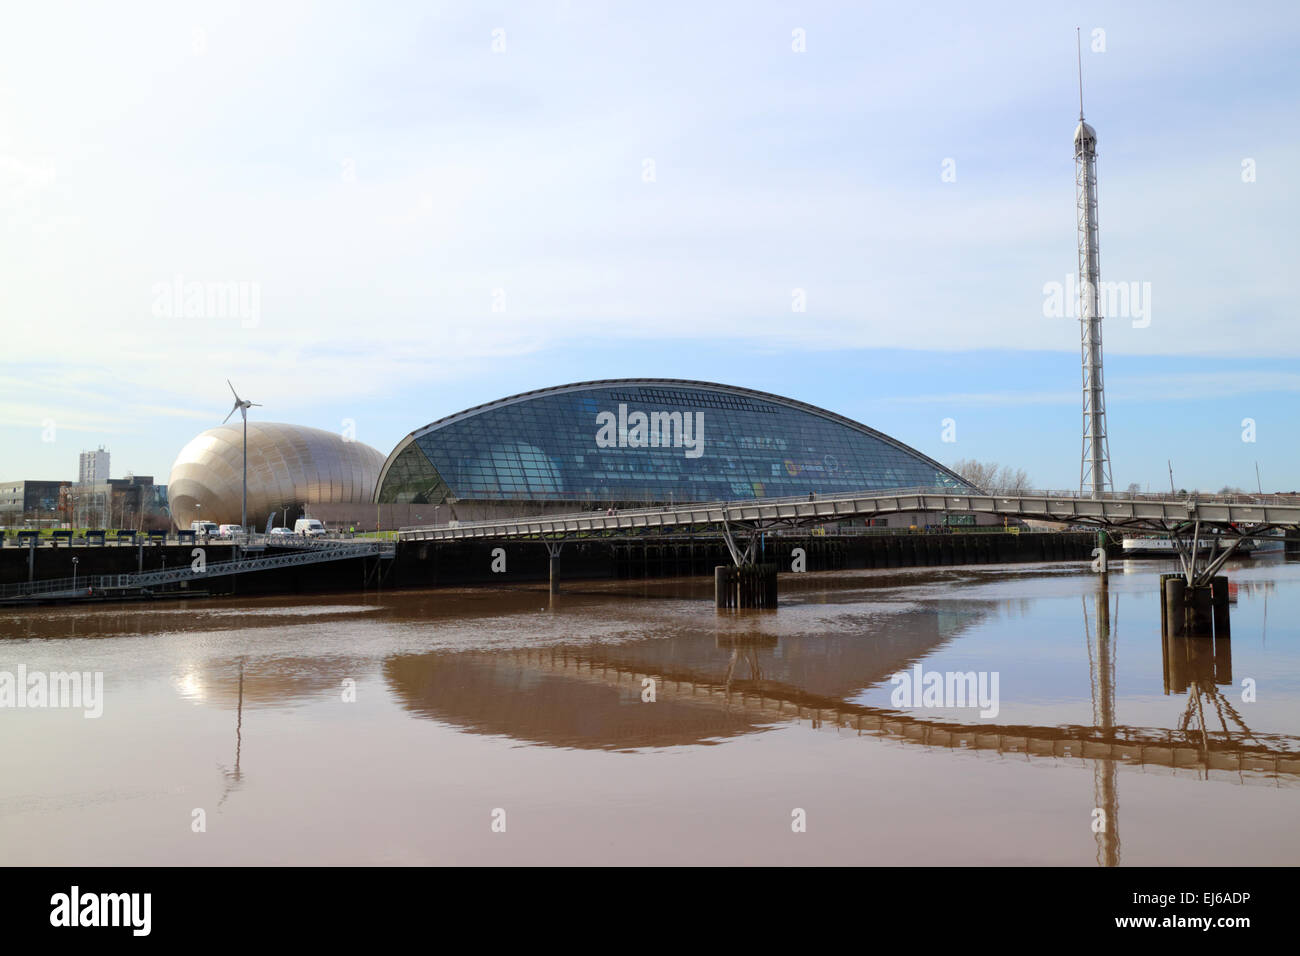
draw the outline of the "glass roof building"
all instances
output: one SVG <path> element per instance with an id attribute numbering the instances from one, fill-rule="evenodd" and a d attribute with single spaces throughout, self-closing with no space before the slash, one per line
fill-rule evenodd
<path id="1" fill-rule="evenodd" d="M 375 493 L 376 503 L 431 504 L 473 502 L 503 506 L 492 510 L 522 513 L 551 510 L 550 504 L 581 508 L 762 498 L 918 487 L 971 488 L 961 478 L 934 460 L 886 435 L 832 412 L 776 395 L 719 384 L 667 379 L 631 379 L 585 382 L 523 393 L 448 416 L 413 432 L 396 446 L 381 470 Z"/>

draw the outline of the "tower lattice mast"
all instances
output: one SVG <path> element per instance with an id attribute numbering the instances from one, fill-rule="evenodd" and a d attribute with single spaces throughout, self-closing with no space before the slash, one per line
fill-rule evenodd
<path id="1" fill-rule="evenodd" d="M 1081 64 L 1081 43 L 1077 33 L 1080 103 L 1079 123 L 1074 135 L 1076 174 L 1079 297 L 1082 362 L 1082 447 L 1080 491 L 1097 497 L 1113 488 L 1107 436 L 1102 348 L 1102 318 L 1099 299 L 1100 283 L 1097 204 L 1096 131 L 1084 121 Z"/>

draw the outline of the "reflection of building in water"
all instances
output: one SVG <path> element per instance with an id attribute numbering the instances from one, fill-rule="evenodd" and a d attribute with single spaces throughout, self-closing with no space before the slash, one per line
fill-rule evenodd
<path id="1" fill-rule="evenodd" d="M 1182 730 L 1121 725 L 1114 718 L 1113 654 L 1100 670 L 1109 674 L 1093 726 L 1038 726 L 934 721 L 884 708 L 849 703 L 865 687 L 881 683 L 949 638 L 932 612 L 917 611 L 867 621 L 850 632 L 782 637 L 776 646 L 761 640 L 760 624 L 747 641 L 729 629 L 714 638 L 693 634 L 616 644 L 557 645 L 486 652 L 437 652 L 396 656 L 385 661 L 384 673 L 395 696 L 412 712 L 465 730 L 560 747 L 606 749 L 675 746 L 713 741 L 792 722 L 936 748 L 1084 768 L 1094 760 L 1111 776 L 1101 795 L 1114 794 L 1114 770 L 1125 765 L 1149 771 L 1202 768 L 1202 776 L 1233 782 L 1300 786 L 1300 738 L 1280 736 L 1226 742 L 1207 751 Z M 915 644 L 905 636 L 928 613 L 932 623 Z M 641 701 L 648 680 L 654 681 L 656 704 Z"/>
<path id="2" fill-rule="evenodd" d="M 861 630 L 804 634 L 775 640 L 756 629 L 748 634 L 727 626 L 715 635 L 689 633 L 667 640 L 658 638 L 608 645 L 561 646 L 513 651 L 402 655 L 385 661 L 384 672 L 395 692 L 412 711 L 479 733 L 503 735 L 560 747 L 611 749 L 680 746 L 753 732 L 790 716 L 790 711 L 756 712 L 721 701 L 712 693 L 763 694 L 786 702 L 810 701 L 817 706 L 851 697 L 929 653 L 980 616 L 974 612 L 947 616 L 943 624 L 933 611 L 906 611 L 872 618 Z M 655 706 L 642 702 L 645 679 L 655 681 Z"/>
<path id="3" fill-rule="evenodd" d="M 1234 602 L 1243 594 L 1253 597 L 1257 595 L 1268 595 L 1276 592 L 1276 582 L 1271 580 L 1255 580 L 1239 577 L 1229 580 L 1229 592 L 1230 600 Z"/>
<path id="4" fill-rule="evenodd" d="M 295 700 L 339 694 L 342 678 L 354 675 L 363 664 L 336 657 L 276 658 L 246 662 L 242 659 L 214 659 L 186 666 L 175 682 L 182 696 L 207 703 L 214 703 L 239 709 L 257 707 L 282 706 Z"/>

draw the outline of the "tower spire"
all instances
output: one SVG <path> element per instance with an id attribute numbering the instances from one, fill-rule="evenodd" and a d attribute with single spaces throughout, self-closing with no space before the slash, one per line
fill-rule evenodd
<path id="1" fill-rule="evenodd" d="M 1079 115 L 1080 122 L 1084 121 L 1083 93 L 1082 72 L 1081 65 L 1081 37 L 1080 28 L 1076 26 L 1076 47 L 1078 71 L 1079 99 L 1080 110 Z"/>

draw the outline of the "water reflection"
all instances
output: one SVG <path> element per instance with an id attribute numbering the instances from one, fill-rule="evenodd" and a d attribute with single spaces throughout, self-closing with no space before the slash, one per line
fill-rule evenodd
<path id="1" fill-rule="evenodd" d="M 885 616 L 874 624 L 871 640 L 863 640 L 859 630 L 812 633 L 781 639 L 763 629 L 767 621 L 758 614 L 716 625 L 711 633 L 698 630 L 676 634 L 671 639 L 645 638 L 608 645 L 561 645 L 482 652 L 441 652 L 395 656 L 385 661 L 382 668 L 395 696 L 411 711 L 477 733 L 506 736 L 536 744 L 568 748 L 617 750 L 713 743 L 735 735 L 760 731 L 779 721 L 808 714 L 820 725 L 820 712 L 846 707 L 844 701 L 927 655 L 983 616 L 912 611 Z M 642 697 L 653 687 L 654 707 Z"/>
<path id="2" fill-rule="evenodd" d="M 1087 602 L 1083 597 L 1084 633 L 1088 653 L 1094 729 L 1103 741 L 1113 746 L 1115 726 L 1115 636 L 1112 632 L 1108 580 L 1108 575 L 1102 575 L 1099 581 L 1094 600 L 1096 623 L 1095 642 L 1089 633 Z M 1096 861 L 1100 866 L 1117 867 L 1120 861 L 1120 829 L 1117 775 L 1118 761 L 1108 756 L 1093 760 L 1095 806 L 1093 828 L 1097 845 Z M 1116 594 L 1114 620 L 1118 624 L 1119 598 Z"/>
<path id="3" fill-rule="evenodd" d="M 911 574 L 847 574 L 791 583 L 778 613 L 716 615 L 704 581 L 592 584 L 551 597 L 543 589 L 409 592 L 371 596 L 89 609 L 0 618 L 0 633 L 18 637 L 21 658 L 35 668 L 69 660 L 108 673 L 110 716 L 95 727 L 134 751 L 165 750 L 164 770 L 184 759 L 194 740 L 195 774 L 182 778 L 227 811 L 227 828 L 267 818 L 267 804 L 290 805 L 303 787 L 328 787 L 339 754 L 364 752 L 366 787 L 346 794 L 348 812 L 382 828 L 430 797 L 461 799 L 438 779 L 481 778 L 465 792 L 498 802 L 501 779 L 539 806 L 571 808 L 570 825 L 583 825 L 584 773 L 615 782 L 603 797 L 631 815 L 651 813 L 672 795 L 653 781 L 670 768 L 687 796 L 692 786 L 719 798 L 718 780 L 744 782 L 746 797 L 784 799 L 789 765 L 808 759 L 799 787 L 822 787 L 823 808 L 841 800 L 863 844 L 876 849 L 896 831 L 922 835 L 991 794 L 983 852 L 994 853 L 1007 792 L 1030 808 L 1017 852 L 1034 859 L 1038 840 L 1069 847 L 1068 860 L 1110 866 L 1150 860 L 1152 839 L 1134 840 L 1134 821 L 1171 815 L 1193 828 L 1204 818 L 1276 822 L 1287 812 L 1274 795 L 1216 784 L 1300 786 L 1300 737 L 1295 736 L 1299 573 L 1275 582 L 1239 578 L 1234 638 L 1160 638 L 1156 566 L 1146 575 L 1113 575 L 1106 586 L 1078 569 L 917 569 Z M 923 662 L 926 670 L 1001 670 L 1002 714 L 984 721 L 976 711 L 888 707 L 891 675 Z M 26 812 L 56 786 L 32 771 L 50 765 L 46 752 L 78 753 L 85 730 L 22 713 L 14 730 L 32 739 L 26 772 L 0 783 L 0 825 L 7 806 Z M 886 827 L 856 812 L 865 796 L 888 803 L 891 792 L 907 799 Z M 1243 673 L 1271 681 L 1260 704 L 1241 705 L 1230 687 Z M 362 686 L 361 704 L 340 711 L 340 682 L 352 677 Z M 1169 800 L 1171 789 L 1194 787 L 1213 780 L 1193 801 Z M 1085 833 L 1085 806 L 1103 812 L 1105 826 Z M 1036 776 L 1024 766 L 1092 771 Z M 519 759 L 516 746 L 550 749 L 536 759 Z M 114 786 L 127 791 L 136 783 L 122 769 Z M 1266 652 L 1259 635 L 1272 623 L 1276 635 Z M 1121 846 L 1121 802 L 1131 845 Z M 438 761 L 411 761 L 414 751 L 438 755 Z M 70 804 L 83 785 L 69 774 Z"/>
<path id="4" fill-rule="evenodd" d="M 244 698 L 244 679 L 245 661 L 242 657 L 238 663 L 238 693 L 236 709 L 236 737 L 235 752 L 233 768 L 229 769 L 223 766 L 219 767 L 225 781 L 223 791 L 218 803 L 218 807 L 224 805 L 231 792 L 239 788 L 243 781 L 243 774 L 241 770 L 243 708 Z"/>
<path id="5" fill-rule="evenodd" d="M 1112 614 L 1104 588 L 1094 596 L 1096 628 L 1086 612 L 1084 625 L 1093 695 L 1093 718 L 1090 725 L 1038 725 L 943 721 L 893 709 L 855 704 L 850 699 L 934 653 L 985 618 L 987 611 L 907 611 L 876 621 L 870 631 L 829 632 L 777 638 L 761 630 L 763 618 L 755 614 L 749 632 L 683 633 L 670 638 L 626 642 L 397 655 L 386 660 L 382 669 L 394 695 L 409 711 L 465 730 L 553 747 L 619 750 L 711 743 L 793 721 L 934 747 L 1094 762 L 1098 806 L 1108 813 L 1107 843 L 1098 856 L 1108 866 L 1119 860 L 1118 815 L 1115 775 L 1118 766 L 1199 770 L 1204 777 L 1223 772 L 1244 783 L 1248 773 L 1275 779 L 1300 774 L 1299 741 L 1292 737 L 1207 737 L 1187 729 L 1121 725 L 1116 721 L 1115 631 L 1119 595 Z M 643 690 L 653 680 L 657 706 L 644 706 Z"/>

